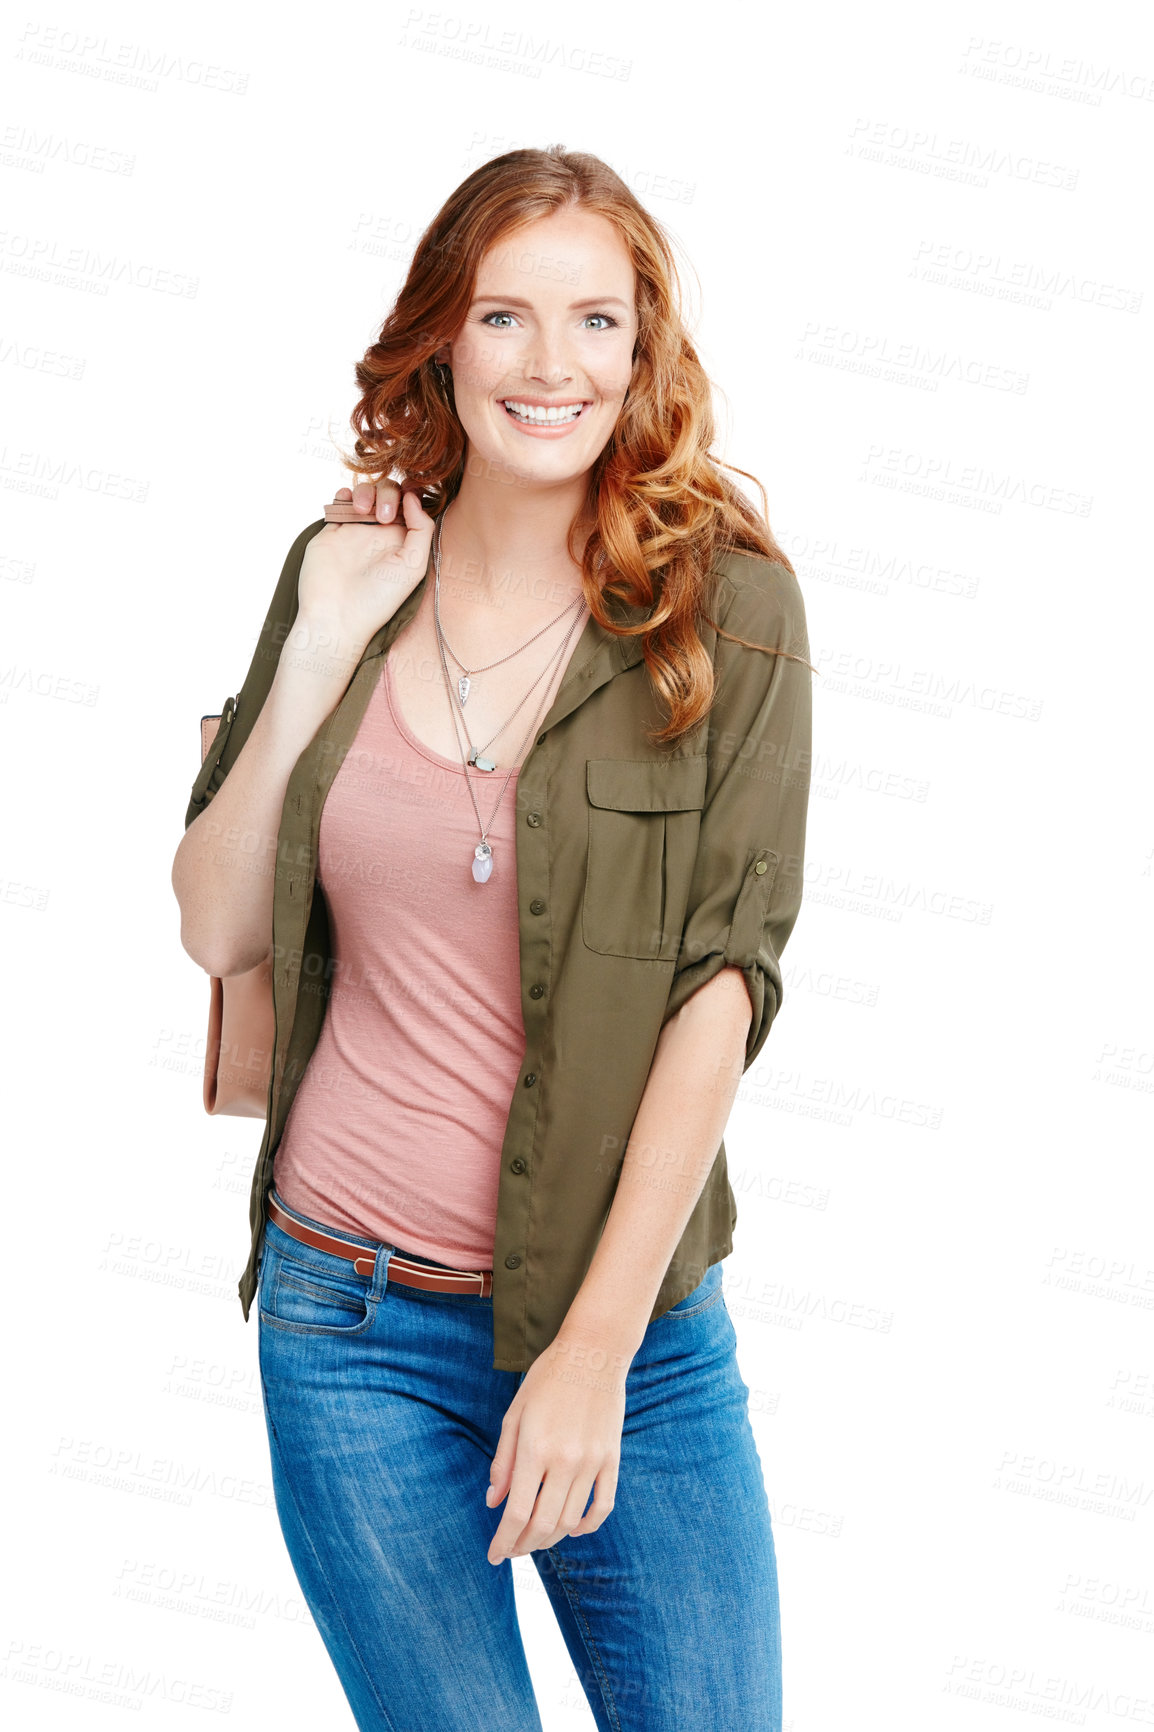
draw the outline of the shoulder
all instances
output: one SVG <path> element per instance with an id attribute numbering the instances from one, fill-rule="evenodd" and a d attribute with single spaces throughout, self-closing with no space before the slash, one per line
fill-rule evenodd
<path id="1" fill-rule="evenodd" d="M 808 636 L 804 600 L 798 578 L 788 566 L 753 553 L 727 548 L 715 560 L 712 568 L 715 586 L 712 616 L 727 631 L 767 646 L 784 648 L 809 659 Z M 720 638 L 717 647 L 738 654 L 755 654 Z"/>

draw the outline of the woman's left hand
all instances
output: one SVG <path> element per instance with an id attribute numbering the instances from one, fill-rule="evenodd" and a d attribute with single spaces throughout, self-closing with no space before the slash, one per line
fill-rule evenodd
<path id="1" fill-rule="evenodd" d="M 494 1508 L 508 1493 L 508 1501 L 487 1553 L 492 1564 L 550 1546 L 567 1535 L 595 1532 L 614 1506 L 625 1410 L 625 1388 L 630 1356 L 563 1329 L 531 1365 L 505 1415 L 498 1447 L 493 1459 L 487 1503 Z M 583 1516 L 590 1489 L 597 1484 L 593 1504 Z"/>

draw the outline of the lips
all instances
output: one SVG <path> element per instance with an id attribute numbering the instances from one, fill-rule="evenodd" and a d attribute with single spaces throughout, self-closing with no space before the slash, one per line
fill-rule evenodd
<path id="1" fill-rule="evenodd" d="M 538 428 L 561 427 L 572 425 L 579 420 L 589 405 L 583 400 L 565 402 L 541 403 L 528 399 L 513 398 L 500 400 L 507 415 L 519 425 Z"/>

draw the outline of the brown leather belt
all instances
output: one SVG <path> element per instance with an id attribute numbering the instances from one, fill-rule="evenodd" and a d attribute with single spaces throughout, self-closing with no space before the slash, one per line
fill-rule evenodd
<path id="1" fill-rule="evenodd" d="M 428 1291 L 489 1296 L 492 1291 L 492 1270 L 460 1271 L 444 1269 L 394 1252 L 388 1262 L 386 1278 Z M 304 1225 L 288 1214 L 270 1194 L 267 1199 L 269 1217 L 285 1232 L 304 1243 L 331 1254 L 351 1261 L 356 1272 L 363 1276 L 372 1276 L 375 1266 L 375 1254 L 354 1243 Z"/>

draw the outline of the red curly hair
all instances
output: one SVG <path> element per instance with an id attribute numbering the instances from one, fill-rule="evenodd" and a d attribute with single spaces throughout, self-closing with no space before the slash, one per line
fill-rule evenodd
<path id="1" fill-rule="evenodd" d="M 354 368 L 361 394 L 349 420 L 357 436 L 354 455 L 341 453 L 350 471 L 379 480 L 389 475 L 419 492 L 428 513 L 438 518 L 458 492 L 464 472 L 467 439 L 433 355 L 465 322 L 480 263 L 487 251 L 512 231 L 567 207 L 579 206 L 608 218 L 621 234 L 636 272 L 638 329 L 631 383 L 614 431 L 589 473 L 588 511 L 594 523 L 580 559 L 586 603 L 601 627 L 620 635 L 642 635 L 645 664 L 670 717 L 653 741 L 670 743 L 695 727 L 712 707 L 714 670 L 697 629 L 701 620 L 732 641 L 813 665 L 781 646 L 758 645 L 721 630 L 707 614 L 716 594 L 715 560 L 725 550 L 745 551 L 794 570 L 769 529 L 767 506 L 762 516 L 721 472 L 722 466 L 753 481 L 767 502 L 760 480 L 710 454 L 715 435 L 711 384 L 683 325 L 679 281 L 670 239 L 618 175 L 601 158 L 555 146 L 510 151 L 480 166 L 452 192 L 417 244 L 405 282 L 377 338 Z M 607 595 L 650 611 L 637 626 L 615 620 L 605 604 Z"/>

